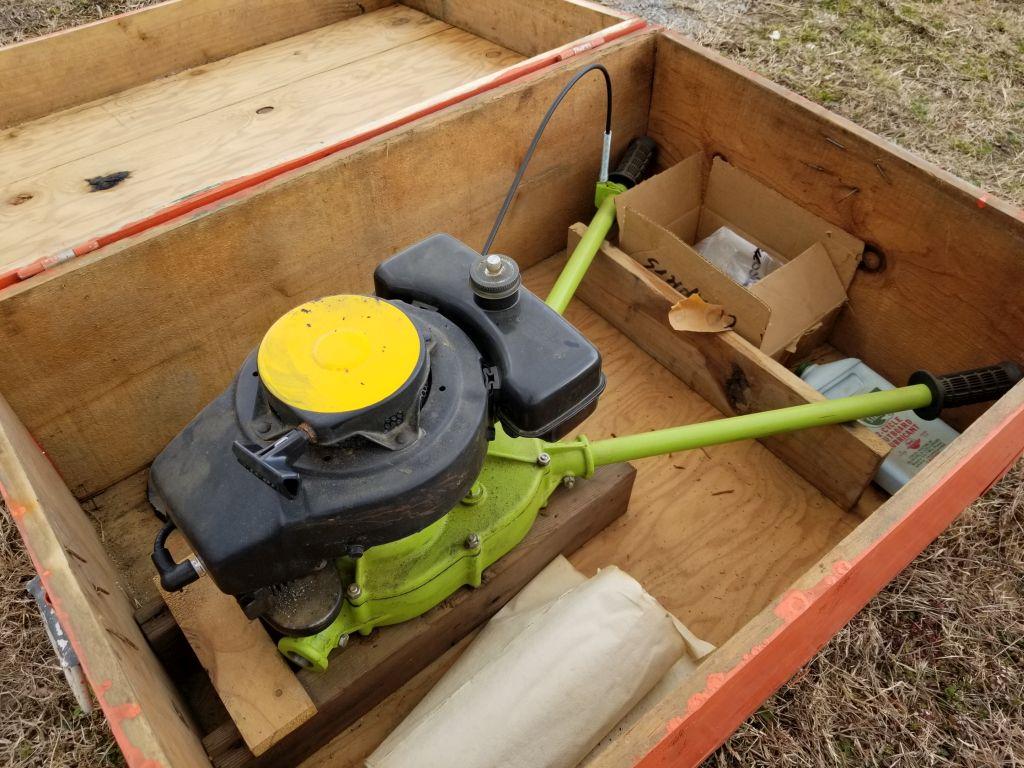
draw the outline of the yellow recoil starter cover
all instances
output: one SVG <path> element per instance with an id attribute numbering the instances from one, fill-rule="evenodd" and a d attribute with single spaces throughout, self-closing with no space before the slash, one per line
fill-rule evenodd
<path id="1" fill-rule="evenodd" d="M 414 372 L 421 356 L 423 343 L 419 332 L 409 317 L 394 305 L 375 297 L 336 294 L 302 304 L 279 318 L 265 334 L 258 351 L 257 364 L 261 380 L 270 393 L 291 407 L 317 413 L 342 413 L 360 410 L 377 404 L 396 393 Z"/>

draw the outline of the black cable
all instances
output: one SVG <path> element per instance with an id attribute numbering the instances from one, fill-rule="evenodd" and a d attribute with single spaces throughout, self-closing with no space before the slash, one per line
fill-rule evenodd
<path id="1" fill-rule="evenodd" d="M 487 255 L 490 251 L 498 231 L 511 204 L 512 200 L 547 125 L 557 108 L 568 93 L 582 77 L 595 70 L 600 71 L 604 78 L 606 89 L 606 105 L 605 134 L 610 134 L 612 123 L 612 85 L 610 75 L 603 64 L 592 64 L 576 73 L 573 77 L 565 86 L 549 107 L 532 139 L 526 154 L 513 180 L 482 251 L 482 255 Z"/>

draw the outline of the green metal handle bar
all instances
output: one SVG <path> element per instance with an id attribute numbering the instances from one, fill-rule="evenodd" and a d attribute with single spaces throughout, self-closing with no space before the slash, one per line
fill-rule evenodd
<path id="1" fill-rule="evenodd" d="M 916 385 L 750 414 L 591 442 L 583 441 L 568 444 L 589 454 L 587 464 L 594 467 L 742 440 L 760 438 L 813 427 L 850 422 L 867 417 L 926 407 L 932 403 L 932 392 L 925 384 Z"/>
<path id="2" fill-rule="evenodd" d="M 598 184 L 596 199 L 597 210 L 584 235 L 574 250 L 546 299 L 546 304 L 560 314 L 563 314 L 615 221 L 615 209 L 614 198 L 626 189 L 623 185 L 612 182 L 602 182 Z"/>

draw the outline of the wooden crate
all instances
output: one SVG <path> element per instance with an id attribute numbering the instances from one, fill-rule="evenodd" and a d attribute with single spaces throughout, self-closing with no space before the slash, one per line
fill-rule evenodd
<path id="1" fill-rule="evenodd" d="M 95 176 L 128 169 L 133 175 L 106 192 L 81 191 L 82 171 L 61 180 L 56 166 L 12 179 L 0 201 L 0 219 L 37 244 L 6 263 L 25 265 L 85 242 L 78 257 L 33 275 L 30 268 L 0 294 L 0 480 L 5 500 L 130 765 L 193 766 L 244 759 L 201 670 L 197 671 L 154 589 L 148 556 L 155 527 L 144 496 L 147 465 L 170 438 L 222 389 L 271 321 L 299 302 L 325 293 L 369 291 L 375 263 L 434 231 L 446 231 L 479 248 L 539 118 L 572 72 L 585 63 L 603 62 L 614 79 L 616 148 L 645 131 L 659 141 L 664 165 L 697 152 L 718 156 L 869 244 L 877 270 L 860 270 L 825 352 L 859 357 L 897 383 L 914 369 L 953 370 L 1024 355 L 1019 287 L 1024 277 L 1022 212 L 674 34 L 644 27 L 584 2 L 413 0 L 396 9 L 373 3 L 258 3 L 182 0 L 0 51 L 0 73 L 18 89 L 0 94 L 0 156 L 29 166 L 45 155 L 32 148 L 97 141 Z M 640 461 L 626 516 L 577 550 L 571 560 L 584 571 L 617 563 L 718 650 L 593 763 L 602 766 L 694 765 L 718 744 L 1023 452 L 1024 386 L 987 409 L 973 408 L 950 419 L 965 434 L 891 499 L 869 483 L 884 451 L 861 427 L 840 427 Z M 609 389 L 583 431 L 593 438 L 815 400 L 818 396 L 787 370 L 732 334 L 696 340 L 666 330 L 666 288 L 608 245 L 567 314 L 603 352 Z M 345 24 L 375 24 L 374 14 L 419 14 L 399 26 L 444 24 L 431 38 L 458 37 L 472 50 L 498 50 L 497 67 L 481 80 L 475 64 L 399 102 L 403 88 L 366 83 L 348 97 L 374 107 L 351 122 L 299 100 L 262 104 L 263 91 L 243 90 L 254 77 L 271 88 L 307 50 L 346 62 Z M 591 212 L 603 93 L 596 79 L 565 101 L 546 133 L 497 245 L 524 265 L 529 287 L 542 292 L 554 279 L 569 228 Z M 306 759 L 305 765 L 358 765 L 452 661 L 456 647 L 348 727 Z M 238 102 L 246 120 L 210 129 L 210 145 L 229 148 L 171 166 L 144 166 L 188 150 L 176 125 Z M 301 140 L 232 153 L 234 130 L 286 114 L 291 138 L 312 127 L 314 151 Z M 411 40 L 378 52 L 376 34 L 357 43 L 402 70 Z M 132 111 L 124 143 L 109 142 L 119 103 Z M 114 150 L 140 148 L 127 165 Z"/>

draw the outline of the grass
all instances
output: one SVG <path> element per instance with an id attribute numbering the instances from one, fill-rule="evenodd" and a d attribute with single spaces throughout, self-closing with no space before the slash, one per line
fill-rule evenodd
<path id="1" fill-rule="evenodd" d="M 756 21 L 744 27 L 750 31 L 719 47 L 757 67 L 774 79 L 847 116 L 858 123 L 946 167 L 975 184 L 1017 201 L 1024 199 L 1024 17 L 1019 0 L 825 0 L 784 3 L 764 1 L 755 3 Z"/>
<path id="2" fill-rule="evenodd" d="M 97 2 L 87 2 L 83 0 L 0 0 L 0 45 L 5 45 L 73 26 L 90 22 L 103 17 L 125 12 L 147 5 L 153 4 L 153 0 L 101 0 Z"/>
<path id="3" fill-rule="evenodd" d="M 706 762 L 709 768 L 732 766 L 929 766 L 1000 767 L 1024 763 L 1024 463 L 974 505 Z M 1024 204 L 1024 17 L 1019 0 L 608 0 L 613 4 L 680 28 L 714 48 L 997 194 Z M 121 763 L 101 716 L 83 716 L 68 693 L 23 582 L 33 575 L 7 515 L 0 516 L 0 764 L 14 766 L 101 766 Z M 147 4 L 143 2 L 81 2 L 53 0 L 0 0 L 0 45 Z"/>

